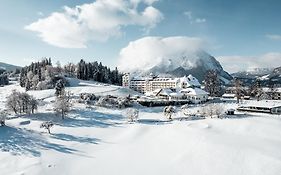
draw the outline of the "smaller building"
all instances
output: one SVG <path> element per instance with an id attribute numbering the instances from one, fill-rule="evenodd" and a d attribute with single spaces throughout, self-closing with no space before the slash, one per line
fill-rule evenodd
<path id="1" fill-rule="evenodd" d="M 181 93 L 185 95 L 187 99 L 189 99 L 191 102 L 196 104 L 206 102 L 208 99 L 208 93 L 205 91 L 201 89 L 197 88 L 184 88 L 186 89 L 181 89 L 180 92 Z"/>
<path id="2" fill-rule="evenodd" d="M 226 93 L 222 95 L 222 98 L 227 99 L 232 99 L 236 98 L 236 94 L 230 93 Z"/>
<path id="3" fill-rule="evenodd" d="M 235 115 L 235 110 L 233 109 L 228 109 L 226 112 L 227 115 Z"/>
<path id="4" fill-rule="evenodd" d="M 279 103 L 272 102 L 266 101 L 261 101 L 259 102 L 252 103 L 244 105 L 243 105 L 237 108 L 238 111 L 244 111 L 253 112 L 266 113 L 277 114 L 281 114 L 281 104 Z"/>

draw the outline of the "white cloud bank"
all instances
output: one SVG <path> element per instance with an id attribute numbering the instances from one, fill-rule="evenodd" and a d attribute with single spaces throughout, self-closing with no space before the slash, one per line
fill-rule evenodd
<path id="1" fill-rule="evenodd" d="M 205 44 L 203 40 L 199 38 L 193 37 L 179 36 L 174 37 L 169 37 L 165 38 L 161 37 L 146 37 L 130 42 L 128 46 L 124 48 L 120 51 L 118 67 L 125 72 L 129 72 L 137 70 L 147 70 L 155 66 L 164 61 L 172 58 L 176 58 L 180 57 L 186 53 L 194 52 L 202 48 Z"/>
<path id="2" fill-rule="evenodd" d="M 95 2 L 87 4 L 80 5 L 73 8 L 65 6 L 63 12 L 55 12 L 50 15 L 26 26 L 25 29 L 39 33 L 40 38 L 47 43 L 58 47 L 69 48 L 85 48 L 88 41 L 92 40 L 99 41 L 105 41 L 112 37 L 122 36 L 123 28 L 129 25 L 134 25 L 142 27 L 146 31 L 148 31 L 156 26 L 164 17 L 160 11 L 152 6 L 157 0 L 96 0 Z M 143 10 L 139 12 L 138 8 L 140 4 L 145 6 Z"/>
<path id="3" fill-rule="evenodd" d="M 242 71 L 250 70 L 254 68 L 274 68 L 280 66 L 281 66 L 281 53 L 270 52 L 272 53 L 267 53 L 263 55 L 259 56 L 223 56 L 217 57 L 218 61 L 221 63 L 225 70 L 231 73 L 235 72 Z"/>

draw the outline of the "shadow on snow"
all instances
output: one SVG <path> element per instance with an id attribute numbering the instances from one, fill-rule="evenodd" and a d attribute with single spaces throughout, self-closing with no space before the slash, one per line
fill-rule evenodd
<path id="1" fill-rule="evenodd" d="M 73 110 L 70 114 L 64 118 L 66 119 L 62 119 L 61 116 L 57 115 L 54 113 L 38 113 L 24 116 L 25 118 L 33 120 L 44 121 L 52 121 L 57 125 L 67 127 L 95 127 L 104 128 L 108 127 L 121 125 L 123 122 L 121 121 L 125 119 L 124 118 L 121 114 L 110 114 L 102 113 L 94 111 L 86 110 Z"/>
<path id="2" fill-rule="evenodd" d="M 82 143 L 97 144 L 98 144 L 99 141 L 100 143 L 100 139 L 87 137 L 83 137 L 75 136 L 67 134 L 63 134 L 61 133 L 59 134 L 53 134 L 52 133 L 51 138 L 64 141 L 69 141 Z"/>
<path id="3" fill-rule="evenodd" d="M 0 150 L 4 152 L 9 152 L 14 155 L 21 155 L 25 154 L 32 155 L 38 157 L 41 155 L 40 150 L 41 149 L 57 151 L 57 152 L 71 154 L 75 152 L 77 152 L 77 150 L 65 147 L 65 146 L 58 144 L 48 142 L 46 138 L 39 134 L 25 129 L 16 128 L 12 127 L 5 126 L 5 127 L 0 128 L 1 133 L 0 134 Z"/>

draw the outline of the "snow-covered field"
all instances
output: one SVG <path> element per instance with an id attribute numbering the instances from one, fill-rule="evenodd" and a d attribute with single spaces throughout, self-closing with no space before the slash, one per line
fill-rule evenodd
<path id="1" fill-rule="evenodd" d="M 46 103 L 41 103 L 37 114 L 15 118 L 6 121 L 7 127 L 0 127 L 0 175 L 73 175 L 82 174 L 111 175 L 115 174 L 130 175 L 158 174 L 165 175 L 184 175 L 188 174 L 199 175 L 276 175 L 281 174 L 281 116 L 265 114 L 243 114 L 237 115 L 233 118 L 217 119 L 186 120 L 179 111 L 174 117 L 174 121 L 166 121 L 162 113 L 162 108 L 140 108 L 140 120 L 136 123 L 128 123 L 124 116 L 124 110 L 114 109 L 96 108 L 90 109 L 83 104 L 74 103 L 73 110 L 64 121 L 53 113 L 52 108 L 53 90 L 28 92 L 39 99 L 43 99 Z M 67 88 L 76 95 L 82 92 L 118 95 L 134 94 L 134 92 L 117 86 L 106 86 L 94 83 L 73 81 L 72 87 Z M 13 89 L 23 90 L 15 84 L 0 88 L 0 107 L 4 108 L 5 97 L 9 95 Z M 42 121 L 52 120 L 56 122 L 51 135 L 39 127 Z M 235 107 L 235 104 L 228 104 L 228 107 Z M 195 105 L 194 110 L 199 109 Z"/>

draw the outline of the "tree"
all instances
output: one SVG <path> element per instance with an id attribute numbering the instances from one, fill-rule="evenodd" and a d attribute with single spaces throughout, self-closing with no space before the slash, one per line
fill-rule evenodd
<path id="1" fill-rule="evenodd" d="M 16 115 L 19 112 L 20 106 L 19 98 L 20 94 L 18 91 L 13 90 L 11 95 L 8 96 L 6 102 L 6 107 L 10 110 L 12 110 Z"/>
<path id="2" fill-rule="evenodd" d="M 57 111 L 57 114 L 61 115 L 62 119 L 64 119 L 67 114 L 70 110 L 71 105 L 70 98 L 70 92 L 65 93 L 63 90 L 63 93 L 56 97 L 56 99 L 54 105 L 54 109 L 56 113 Z"/>
<path id="3" fill-rule="evenodd" d="M 133 108 L 130 108 L 126 110 L 126 115 L 129 122 L 136 122 L 138 120 L 139 116 L 139 111 L 138 110 Z"/>
<path id="4" fill-rule="evenodd" d="M 166 117 L 170 120 L 172 120 L 172 114 L 175 113 L 175 108 L 172 106 L 166 106 L 163 111 L 165 117 Z"/>
<path id="5" fill-rule="evenodd" d="M 6 106 L 9 110 L 13 111 L 15 114 L 22 113 L 29 114 L 34 112 L 37 108 L 38 107 L 38 103 L 36 99 L 32 96 L 24 92 L 23 93 L 13 90 L 12 94 L 11 94 L 7 97 Z"/>
<path id="6" fill-rule="evenodd" d="M 55 91 L 56 89 L 55 94 L 56 96 L 60 96 L 64 94 L 65 86 L 65 85 L 62 79 L 61 79 L 56 83 L 55 87 Z"/>
<path id="7" fill-rule="evenodd" d="M 0 85 L 8 85 L 9 84 L 9 80 L 8 75 L 4 74 L 0 75 Z"/>
<path id="8" fill-rule="evenodd" d="M 54 125 L 54 123 L 50 121 L 46 121 L 48 122 L 44 122 L 40 125 L 40 129 L 41 128 L 47 129 L 49 134 L 51 134 L 50 130 Z"/>
<path id="9" fill-rule="evenodd" d="M 235 89 L 235 93 L 237 101 L 238 104 L 241 100 L 242 98 L 242 83 L 239 79 L 235 78 L 234 83 Z"/>
<path id="10" fill-rule="evenodd" d="M 67 76 L 74 77 L 75 76 L 75 72 L 76 66 L 72 63 L 68 63 L 68 64 L 64 66 L 64 71 L 69 75 Z"/>
<path id="11" fill-rule="evenodd" d="M 5 122 L 7 114 L 8 113 L 4 110 L 2 111 L 0 111 L 0 127 L 3 126 L 5 126 Z"/>
<path id="12" fill-rule="evenodd" d="M 219 96 L 221 91 L 221 86 L 220 81 L 218 77 L 217 72 L 214 70 L 209 70 L 206 74 L 204 82 L 205 86 L 205 89 L 208 93 L 209 91 L 210 96 L 214 97 L 215 96 Z"/>
<path id="13" fill-rule="evenodd" d="M 271 100 L 274 100 L 276 98 L 278 90 L 277 86 L 274 81 L 273 82 L 270 78 L 269 85 L 269 89 L 268 94 Z"/>
<path id="14" fill-rule="evenodd" d="M 260 80 L 258 80 L 255 82 L 255 86 L 254 93 L 257 99 L 257 101 L 260 101 L 261 98 L 264 93 L 264 92 L 261 86 Z"/>
<path id="15" fill-rule="evenodd" d="M 216 117 L 221 118 L 223 114 L 224 110 L 223 106 L 219 104 L 210 104 L 203 106 L 199 112 L 202 115 L 200 116 L 208 117 L 212 117 L 210 118 Z"/>

